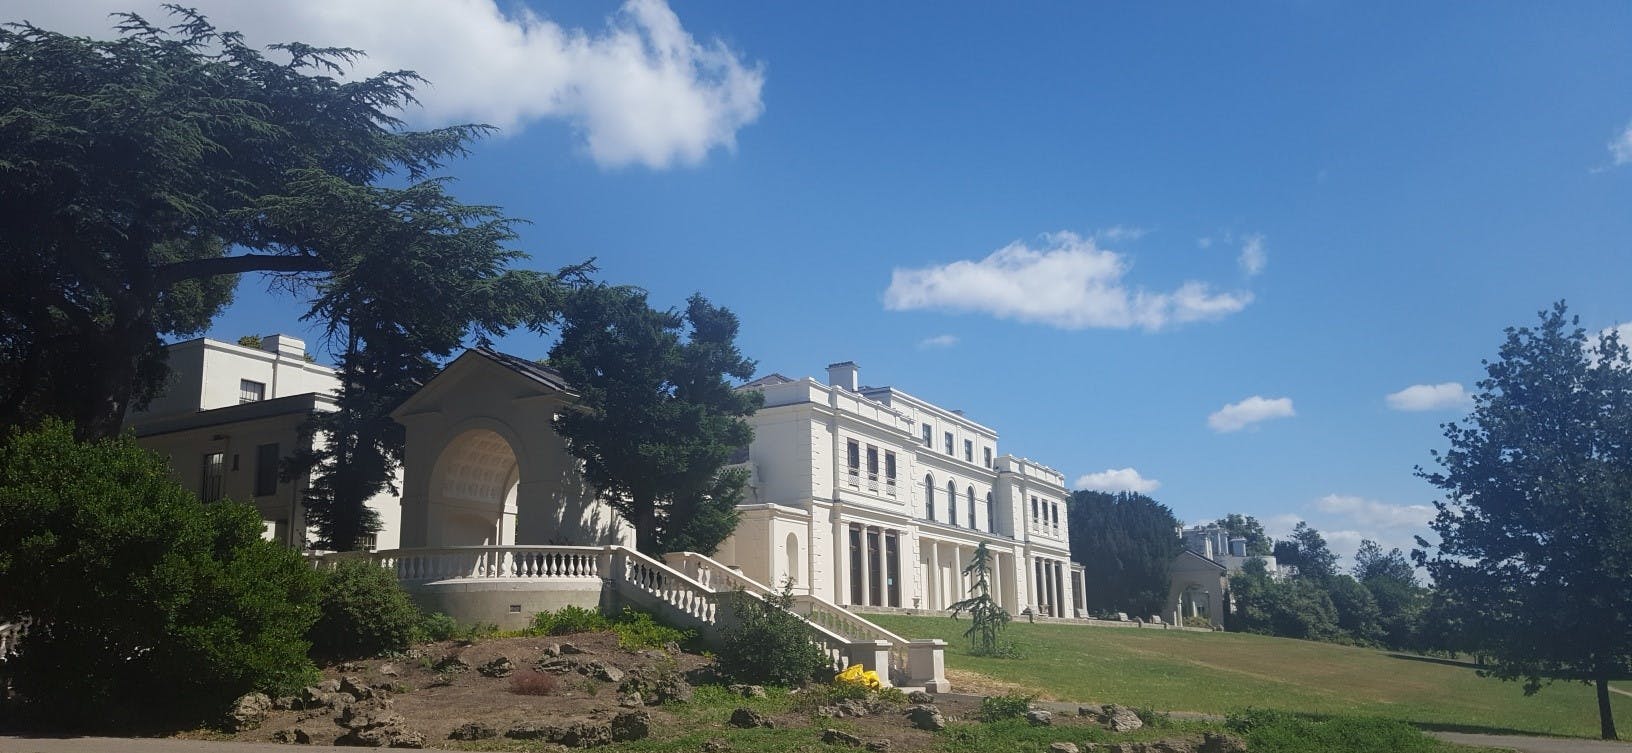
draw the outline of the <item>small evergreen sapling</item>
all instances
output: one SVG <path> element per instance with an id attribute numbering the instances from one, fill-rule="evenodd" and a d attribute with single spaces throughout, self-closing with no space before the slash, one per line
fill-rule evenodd
<path id="1" fill-rule="evenodd" d="M 970 597 L 951 605 L 954 618 L 965 611 L 971 614 L 971 625 L 963 634 L 972 641 L 972 654 L 994 656 L 1005 654 L 999 640 L 1001 631 L 1010 620 L 1010 615 L 990 596 L 990 572 L 991 554 L 983 541 L 977 548 L 971 560 L 961 573 L 972 578 Z"/>

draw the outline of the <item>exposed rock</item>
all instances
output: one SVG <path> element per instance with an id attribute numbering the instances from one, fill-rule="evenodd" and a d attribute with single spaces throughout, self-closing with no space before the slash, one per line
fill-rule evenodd
<path id="1" fill-rule="evenodd" d="M 1197 753 L 1245 753 L 1247 747 L 1244 741 L 1237 737 L 1225 733 L 1205 732 L 1201 743 L 1197 748 Z"/>
<path id="2" fill-rule="evenodd" d="M 561 655 L 578 654 L 583 654 L 587 652 L 571 643 L 562 643 L 559 647 L 559 651 Z"/>
<path id="3" fill-rule="evenodd" d="M 424 748 L 425 736 L 421 732 L 411 729 L 400 715 L 388 712 L 389 702 L 380 699 L 369 701 L 361 701 L 348 705 L 335 721 L 349 731 L 334 740 L 335 746 L 405 748 Z"/>
<path id="4" fill-rule="evenodd" d="M 742 728 L 754 728 L 759 727 L 772 728 L 776 725 L 773 720 L 767 716 L 751 709 L 745 708 L 737 708 L 732 713 L 729 722 L 732 726 Z"/>
<path id="5" fill-rule="evenodd" d="M 934 695 L 921 690 L 914 690 L 907 694 L 907 698 L 910 703 L 917 704 L 932 704 L 934 701 Z"/>
<path id="6" fill-rule="evenodd" d="M 624 711 L 615 716 L 609 726 L 611 737 L 614 742 L 619 742 L 643 739 L 649 736 L 651 729 L 651 714 L 645 711 Z"/>
<path id="7" fill-rule="evenodd" d="M 938 731 L 945 729 L 946 725 L 945 716 L 933 705 L 922 704 L 909 707 L 905 714 L 910 723 L 919 730 Z"/>
<path id="8" fill-rule="evenodd" d="M 449 735 L 449 739 L 458 740 L 480 740 L 493 738 L 498 735 L 497 729 L 490 725 L 479 722 L 469 722 L 454 729 Z"/>
<path id="9" fill-rule="evenodd" d="M 542 652 L 543 656 L 552 658 L 561 656 L 562 650 L 560 644 L 552 642 L 544 645 Z"/>
<path id="10" fill-rule="evenodd" d="M 704 742 L 701 746 L 701 750 L 705 753 L 722 753 L 730 748 L 722 739 L 711 739 Z"/>
<path id="11" fill-rule="evenodd" d="M 381 664 L 377 669 L 378 673 L 384 676 L 395 677 L 400 674 L 400 668 L 395 663 L 387 662 Z"/>
<path id="12" fill-rule="evenodd" d="M 448 655 L 433 665 L 432 670 L 439 673 L 461 673 L 470 670 L 470 665 L 457 655 Z"/>
<path id="13" fill-rule="evenodd" d="M 340 692 L 340 679 L 331 679 L 302 689 L 296 697 L 295 705 L 302 709 L 337 708 L 356 700 L 354 696 Z"/>
<path id="14" fill-rule="evenodd" d="M 276 710 L 290 710 L 299 708 L 299 699 L 295 696 L 281 696 L 273 700 L 272 704 L 272 708 Z"/>
<path id="15" fill-rule="evenodd" d="M 506 657 L 500 656 L 478 667 L 478 672 L 485 677 L 496 678 L 509 677 L 515 670 L 514 664 Z"/>
<path id="16" fill-rule="evenodd" d="M 1079 753 L 1079 748 L 1075 743 L 1069 742 L 1054 742 L 1049 745 L 1048 749 L 1049 753 Z"/>
<path id="17" fill-rule="evenodd" d="M 360 677 L 353 675 L 348 675 L 340 679 L 339 692 L 351 696 L 355 699 L 361 700 L 375 697 L 375 691 Z"/>
<path id="18" fill-rule="evenodd" d="M 1049 726 L 1053 724 L 1052 715 L 1050 711 L 1034 709 L 1026 712 L 1026 719 L 1028 723 L 1033 726 Z"/>
<path id="19" fill-rule="evenodd" d="M 763 686 L 757 685 L 733 684 L 728 686 L 728 691 L 746 698 L 766 698 L 766 692 Z"/>
<path id="20" fill-rule="evenodd" d="M 1115 732 L 1125 732 L 1139 729 L 1144 726 L 1142 721 L 1133 710 L 1126 707 L 1114 704 L 1105 705 L 1099 721 L 1107 728 Z"/>
<path id="21" fill-rule="evenodd" d="M 580 667 L 579 671 L 592 678 L 607 682 L 621 682 L 624 677 L 624 672 L 616 667 L 599 661 L 591 661 Z"/>
<path id="22" fill-rule="evenodd" d="M 546 657 L 539 660 L 535 665 L 539 670 L 557 673 L 564 673 L 574 671 L 580 671 L 583 663 L 580 659 L 564 657 Z"/>
<path id="23" fill-rule="evenodd" d="M 228 731 L 234 732 L 258 728 L 274 705 L 272 699 L 264 693 L 252 692 L 238 698 L 223 721 L 223 727 Z"/>
<path id="24" fill-rule="evenodd" d="M 556 741 L 560 739 L 564 731 L 561 726 L 546 724 L 520 723 L 513 726 L 504 732 L 504 736 L 511 739 Z"/>
<path id="25" fill-rule="evenodd" d="M 863 741 L 858 737 L 852 734 L 839 730 L 831 728 L 823 729 L 822 738 L 822 743 L 837 745 L 843 745 L 851 747 L 860 747 Z"/>
<path id="26" fill-rule="evenodd" d="M 678 654 L 681 652 L 681 647 L 678 642 L 671 641 L 664 643 L 663 648 L 664 652 L 671 655 Z"/>
<path id="27" fill-rule="evenodd" d="M 334 666 L 335 671 L 342 673 L 354 673 L 366 671 L 366 666 L 359 662 L 343 662 Z"/>
<path id="28" fill-rule="evenodd" d="M 617 698 L 618 706 L 628 708 L 637 708 L 645 705 L 645 701 L 641 694 L 637 692 L 625 691 L 620 691 Z"/>
<path id="29" fill-rule="evenodd" d="M 1104 707 L 1097 705 L 1083 705 L 1078 707 L 1077 714 L 1080 717 L 1092 717 L 1096 718 L 1104 715 Z"/>
<path id="30" fill-rule="evenodd" d="M 604 722 L 598 723 L 584 721 L 571 724 L 566 726 L 560 738 L 557 742 L 568 747 L 583 748 L 594 747 L 611 743 L 613 739 L 610 723 Z"/>
<path id="31" fill-rule="evenodd" d="M 886 753 L 892 748 L 892 741 L 887 738 L 880 738 L 865 743 L 866 750 L 878 753 Z"/>
<path id="32" fill-rule="evenodd" d="M 273 741 L 286 744 L 310 744 L 312 741 L 311 735 L 304 728 L 297 727 L 276 731 L 272 736 Z"/>

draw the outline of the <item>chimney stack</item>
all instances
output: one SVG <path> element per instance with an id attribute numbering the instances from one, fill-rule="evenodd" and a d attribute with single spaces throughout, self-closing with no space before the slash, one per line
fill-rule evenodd
<path id="1" fill-rule="evenodd" d="M 859 368 L 854 362 L 846 361 L 827 365 L 829 385 L 853 392 L 859 391 Z"/>
<path id="2" fill-rule="evenodd" d="M 305 348 L 303 340 L 288 335 L 278 334 L 262 338 L 261 349 L 282 356 L 297 359 L 303 358 L 305 354 Z"/>

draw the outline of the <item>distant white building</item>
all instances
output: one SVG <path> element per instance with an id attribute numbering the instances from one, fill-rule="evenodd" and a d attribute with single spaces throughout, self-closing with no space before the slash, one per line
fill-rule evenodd
<path id="1" fill-rule="evenodd" d="M 857 365 L 846 361 L 828 366 L 828 383 L 771 375 L 744 386 L 764 394 L 764 405 L 750 420 L 756 434 L 744 460 L 751 470 L 750 495 L 741 506 L 741 523 L 716 556 L 763 583 L 793 582 L 796 590 L 840 604 L 872 608 L 943 610 L 969 595 L 969 580 L 961 571 L 982 541 L 994 557 L 993 595 L 1014 615 L 1028 608 L 1043 616 L 1076 617 L 1083 608 L 1081 569 L 1070 562 L 1064 478 L 1060 472 L 1030 460 L 999 453 L 996 430 L 892 387 L 862 387 Z"/>
<path id="2" fill-rule="evenodd" d="M 286 335 L 264 337 L 259 349 L 203 338 L 177 343 L 167 348 L 171 376 L 163 391 L 142 410 L 132 412 L 125 423 L 134 429 L 139 443 L 169 457 L 175 479 L 207 501 L 230 499 L 255 505 L 265 523 L 265 537 L 302 548 L 309 543 L 304 502 L 309 480 L 305 475 L 287 480 L 280 478 L 280 464 L 296 452 L 324 439 L 303 436 L 301 427 L 313 414 L 334 411 L 339 382 L 334 369 L 308 361 L 303 341 Z M 384 526 L 366 548 L 390 549 L 398 546 L 400 509 L 396 495 L 386 492 L 367 503 L 379 514 Z"/>
<path id="3" fill-rule="evenodd" d="M 1225 529 L 1216 525 L 1200 525 L 1181 530 L 1181 536 L 1187 549 L 1224 566 L 1230 574 L 1238 573 L 1249 559 L 1263 560 L 1267 572 L 1272 576 L 1278 576 L 1280 568 L 1274 555 L 1249 555 L 1246 550 L 1247 540 L 1243 537 L 1233 536 Z"/>

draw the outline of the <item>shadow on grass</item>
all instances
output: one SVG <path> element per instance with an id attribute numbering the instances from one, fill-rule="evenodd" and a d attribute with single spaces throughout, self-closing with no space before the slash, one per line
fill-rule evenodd
<path id="1" fill-rule="evenodd" d="M 1560 739 L 1598 739 L 1594 737 L 1579 737 L 1540 732 L 1533 729 L 1523 729 L 1452 723 L 1418 722 L 1407 722 L 1420 729 L 1426 731 L 1452 732 L 1473 734 L 1502 735 Z"/>
<path id="2" fill-rule="evenodd" d="M 1386 656 L 1391 658 L 1473 670 L 1480 670 L 1483 666 L 1471 661 L 1421 655 L 1392 652 L 1386 652 Z"/>

